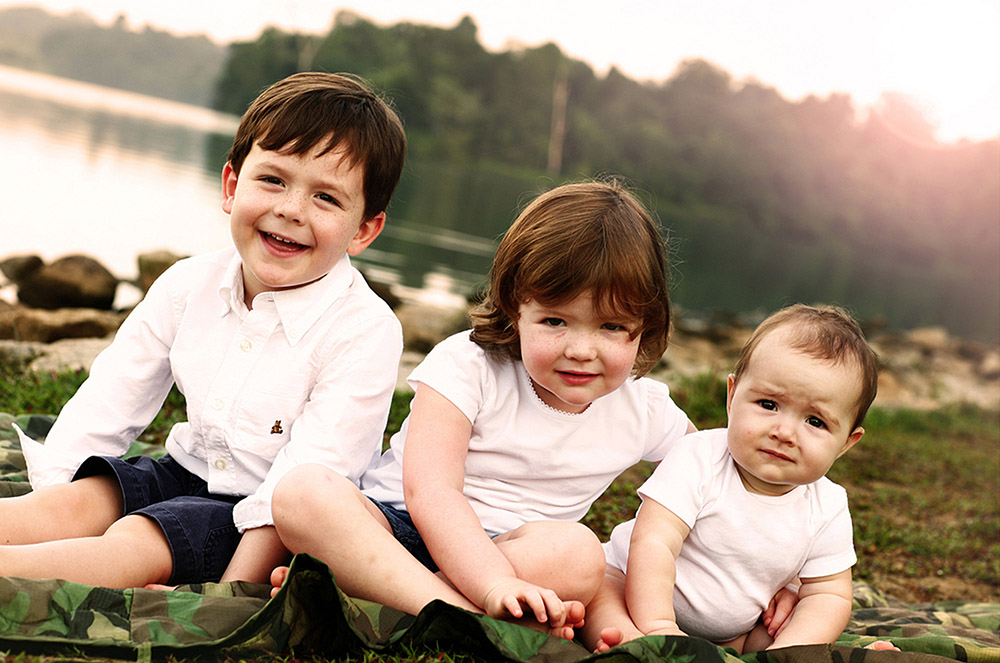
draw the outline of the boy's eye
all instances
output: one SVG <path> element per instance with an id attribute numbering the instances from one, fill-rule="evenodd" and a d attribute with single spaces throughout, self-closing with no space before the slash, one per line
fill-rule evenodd
<path id="1" fill-rule="evenodd" d="M 763 409 L 770 410 L 777 410 L 777 405 L 774 401 L 767 399 L 763 399 L 756 401 Z"/>
<path id="2" fill-rule="evenodd" d="M 814 416 L 809 416 L 806 421 L 809 425 L 816 428 L 826 428 L 825 422 L 819 418 Z"/>
<path id="3" fill-rule="evenodd" d="M 279 185 L 282 183 L 280 179 L 276 177 L 272 176 L 265 176 L 261 177 L 262 182 L 263 181 L 270 184 Z"/>
<path id="4" fill-rule="evenodd" d="M 339 207 L 339 202 L 332 196 L 325 193 L 321 193 L 316 196 L 321 200 L 329 204 L 335 205 Z"/>
<path id="5" fill-rule="evenodd" d="M 548 326 L 552 326 L 554 327 L 561 326 L 565 324 L 563 319 L 558 318 L 554 317 L 549 317 L 542 320 L 542 323 Z"/>

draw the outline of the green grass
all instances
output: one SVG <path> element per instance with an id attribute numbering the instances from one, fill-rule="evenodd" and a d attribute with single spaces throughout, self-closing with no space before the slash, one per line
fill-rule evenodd
<path id="1" fill-rule="evenodd" d="M 1000 413 L 969 406 L 952 406 L 929 412 L 872 409 L 865 424 L 867 433 L 860 443 L 836 463 L 829 476 L 849 491 L 859 560 L 854 575 L 907 602 L 954 599 L 1000 601 Z M 0 366 L 0 411 L 15 413 L 31 412 L 56 414 L 86 375 L 72 372 L 50 375 L 29 373 L 23 366 Z M 652 470 L 652 464 L 642 463 L 625 472 L 594 505 L 584 521 L 604 540 L 616 523 L 632 517 L 638 505 L 636 489 Z M 725 383 L 717 377 L 706 375 L 672 384 L 673 397 L 700 429 L 725 425 Z M 142 439 L 161 442 L 172 424 L 183 418 L 183 399 L 175 390 Z M 390 660 L 422 663 L 436 661 L 463 663 L 474 660 L 463 655 L 430 651 L 414 651 Z M 409 395 L 395 394 L 386 435 L 396 431 L 408 411 Z M 0 653 L 0 661 L 41 662 L 39 657 L 6 656 Z M 323 660 L 276 657 L 270 660 L 292 663 L 313 663 Z M 362 663 L 383 659 L 370 652 L 353 660 Z"/>

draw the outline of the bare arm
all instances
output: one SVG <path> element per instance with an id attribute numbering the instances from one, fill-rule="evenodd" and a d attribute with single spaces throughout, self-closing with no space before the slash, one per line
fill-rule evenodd
<path id="1" fill-rule="evenodd" d="M 848 569 L 836 574 L 815 578 L 802 578 L 802 585 L 799 590 L 799 600 L 784 627 L 778 634 L 770 648 L 785 647 L 795 645 L 832 643 L 841 635 L 849 620 L 852 604 L 852 588 L 851 571 Z"/>
<path id="2" fill-rule="evenodd" d="M 682 520 L 671 511 L 654 500 L 646 499 L 639 510 L 631 538 L 626 576 L 626 600 L 629 612 L 636 626 L 646 635 L 685 635 L 678 627 L 673 605 L 673 593 L 676 576 L 676 560 L 690 529 Z"/>
<path id="3" fill-rule="evenodd" d="M 523 603 L 530 608 L 538 621 L 561 625 L 564 618 L 563 605 L 554 592 L 520 580 L 511 565 L 483 529 L 479 519 L 463 494 L 465 464 L 472 427 L 471 421 L 452 403 L 428 385 L 418 384 L 412 404 L 403 462 L 403 481 L 405 504 L 433 558 L 448 580 L 473 603 L 493 617 L 523 617 Z"/>

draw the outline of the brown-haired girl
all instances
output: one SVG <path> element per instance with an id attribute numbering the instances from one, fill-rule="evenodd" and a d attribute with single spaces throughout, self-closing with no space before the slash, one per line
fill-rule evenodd
<path id="1" fill-rule="evenodd" d="M 643 377 L 667 348 L 670 319 L 664 248 L 657 224 L 629 192 L 617 182 L 588 182 L 561 186 L 538 197 L 521 214 L 500 242 L 484 303 L 473 312 L 474 328 L 442 341 L 408 377 L 415 391 L 410 414 L 378 465 L 362 477 L 362 490 L 319 465 L 293 469 L 276 490 L 273 507 L 277 532 L 290 551 L 309 553 L 328 563 L 344 592 L 413 613 L 435 599 L 571 637 L 603 579 L 606 562 L 597 536 L 578 522 L 619 473 L 642 459 L 658 461 L 674 441 L 695 428 L 672 401 L 666 384 Z"/>

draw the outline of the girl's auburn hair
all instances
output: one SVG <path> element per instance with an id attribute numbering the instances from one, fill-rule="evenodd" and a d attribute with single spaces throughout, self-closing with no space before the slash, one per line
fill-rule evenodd
<path id="1" fill-rule="evenodd" d="M 484 299 L 472 312 L 472 340 L 497 360 L 520 359 L 521 355 L 517 326 L 520 304 L 533 300 L 549 306 L 563 303 L 589 291 L 601 315 L 613 319 L 627 318 L 639 321 L 634 333 L 641 338 L 633 374 L 641 377 L 655 365 L 667 348 L 671 325 L 665 245 L 658 224 L 625 186 L 616 180 L 594 181 L 562 185 L 538 196 L 521 213 L 502 238 L 494 258 Z"/>

